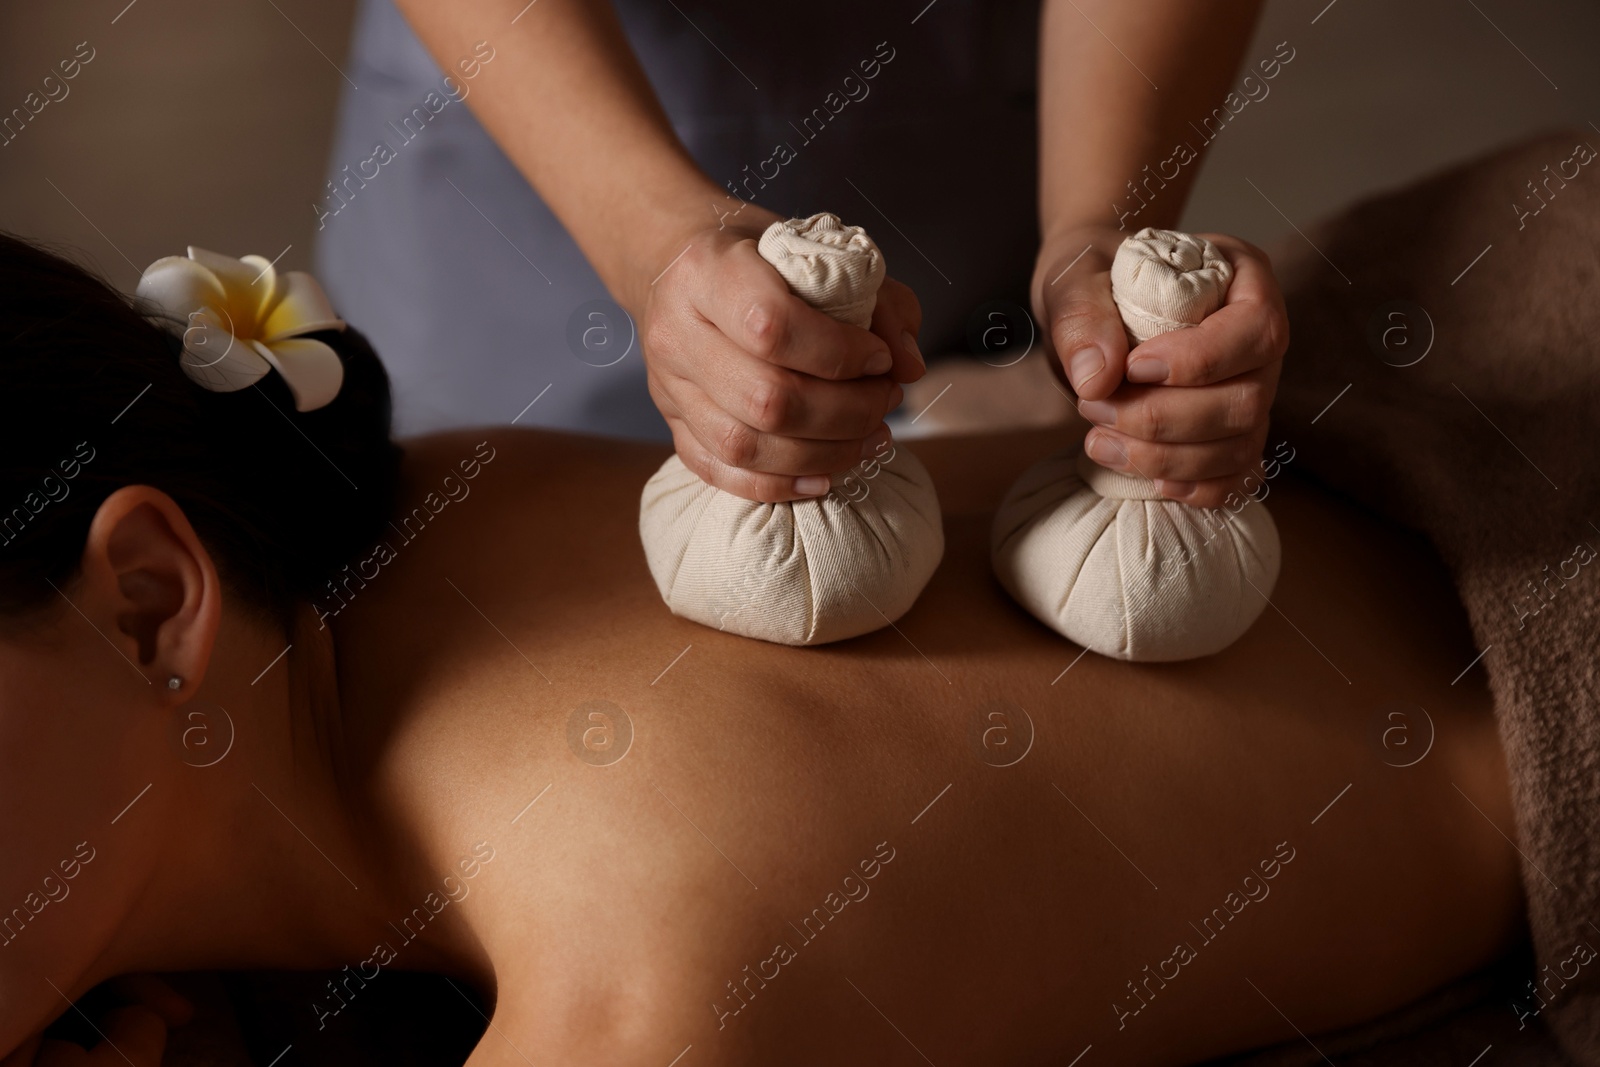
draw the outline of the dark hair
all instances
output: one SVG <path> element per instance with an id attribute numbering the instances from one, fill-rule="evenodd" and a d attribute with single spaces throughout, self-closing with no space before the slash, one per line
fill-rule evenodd
<path id="1" fill-rule="evenodd" d="M 310 599 L 333 573 L 377 539 L 391 513 L 399 475 L 400 448 L 390 438 L 391 399 L 387 375 L 369 343 L 354 329 L 313 334 L 340 354 L 345 380 L 335 400 L 315 411 L 297 413 L 287 385 L 273 372 L 253 386 L 233 393 L 212 392 L 191 381 L 180 367 L 182 322 L 164 321 L 76 264 L 15 237 L 0 233 L 0 616 L 16 617 L 46 604 L 74 578 L 94 513 L 121 486 L 144 483 L 164 491 L 180 506 L 211 553 L 225 582 L 243 601 L 288 624 L 296 601 Z"/>

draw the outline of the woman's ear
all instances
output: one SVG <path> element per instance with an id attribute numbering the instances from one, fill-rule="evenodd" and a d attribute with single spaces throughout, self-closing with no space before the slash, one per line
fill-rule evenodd
<path id="1" fill-rule="evenodd" d="M 164 702 L 176 704 L 192 698 L 204 678 L 221 618 L 222 595 L 214 563 L 179 506 L 165 492 L 137 484 L 117 490 L 101 504 L 90 527 L 82 562 L 86 614 L 113 619 L 117 634 L 108 635 L 148 679 L 160 689 Z M 181 682 L 175 689 L 168 684 L 174 677 Z"/>

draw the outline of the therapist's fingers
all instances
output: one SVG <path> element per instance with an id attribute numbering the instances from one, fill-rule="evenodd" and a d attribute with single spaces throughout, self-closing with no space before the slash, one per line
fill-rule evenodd
<path id="1" fill-rule="evenodd" d="M 1129 382 L 1183 386 L 1207 385 L 1269 367 L 1275 389 L 1277 370 L 1289 344 L 1289 328 L 1284 300 L 1265 253 L 1247 243 L 1224 235 L 1203 235 L 1217 245 L 1234 267 L 1234 275 L 1223 306 L 1195 326 L 1162 334 L 1139 345 L 1129 354 L 1126 375 Z"/>
<path id="2" fill-rule="evenodd" d="M 1185 484 L 1240 477 L 1259 466 L 1266 439 L 1266 427 L 1246 434 L 1215 441 L 1187 444 L 1172 444 L 1149 442 L 1097 426 L 1085 438 L 1085 452 L 1099 465 L 1156 481 L 1179 483 L 1172 491 L 1162 490 L 1167 495 L 1193 504 Z"/>
<path id="3" fill-rule="evenodd" d="M 882 426 L 881 419 L 865 429 L 861 435 L 844 440 L 816 440 L 766 433 L 730 415 L 720 406 L 703 394 L 696 395 L 691 387 L 674 402 L 677 416 L 687 423 L 698 444 L 723 466 L 761 473 L 792 476 L 829 475 L 847 470 L 860 460 L 867 443 Z"/>
<path id="4" fill-rule="evenodd" d="M 730 414 L 722 405 L 690 383 L 678 382 L 671 395 L 652 390 L 659 406 L 667 416 L 682 456 L 684 447 L 692 438 L 696 452 L 705 455 L 714 478 L 707 480 L 721 489 L 730 477 L 723 468 L 794 478 L 840 473 L 854 466 L 887 438 L 882 419 L 887 407 L 856 433 L 844 439 L 814 439 L 768 433 Z M 790 499 L 816 494 L 806 488 L 790 486 L 782 490 L 769 490 L 763 497 Z M 900 400 L 900 386 L 890 384 L 892 402 Z"/>
<path id="5" fill-rule="evenodd" d="M 1128 347 L 1121 316 L 1112 298 L 1110 269 L 1114 253 L 1087 239 L 1075 238 L 1059 242 L 1060 252 L 1041 256 L 1035 281 L 1048 335 L 1070 385 L 1081 399 L 1096 400 L 1110 395 L 1122 382 Z"/>
<path id="6" fill-rule="evenodd" d="M 792 293 L 778 271 L 759 255 L 754 241 L 742 241 L 710 254 L 724 256 L 693 294 L 693 309 L 740 349 L 771 364 L 821 378 L 846 379 L 890 372 L 895 359 L 884 340 L 867 330 L 849 326 L 813 308 Z"/>
<path id="7" fill-rule="evenodd" d="M 1276 366 L 1250 372 L 1216 384 L 1183 388 L 1160 386 L 1125 385 L 1105 400 L 1082 401 L 1078 406 L 1079 414 L 1092 423 L 1145 441 L 1164 443 L 1196 443 L 1219 440 L 1252 432 L 1268 425 L 1277 375 Z"/>
<path id="8" fill-rule="evenodd" d="M 708 485 L 741 498 L 766 503 L 783 503 L 826 495 L 830 480 L 825 476 L 817 476 L 816 490 L 801 494 L 796 488 L 797 483 L 806 485 L 801 479 L 742 470 L 728 467 L 700 447 L 697 439 L 689 435 L 686 443 L 677 444 L 677 453 L 687 468 Z"/>
<path id="9" fill-rule="evenodd" d="M 668 422 L 673 431 L 676 450 L 684 465 L 709 485 L 746 499 L 769 503 L 778 503 L 816 498 L 827 495 L 831 482 L 830 474 L 820 472 L 796 477 L 734 466 L 724 461 L 721 454 L 704 446 L 696 432 L 678 416 L 668 416 Z M 841 470 L 856 465 L 861 453 L 882 448 L 891 438 L 886 424 L 869 437 L 866 443 L 850 451 L 858 458 L 849 461 Z M 791 439 L 774 438 L 769 442 L 780 451 L 794 443 Z"/>
<path id="10" fill-rule="evenodd" d="M 917 342 L 922 320 L 920 303 L 911 288 L 890 277 L 886 277 L 878 293 L 871 324 L 872 332 L 889 344 L 893 358 L 890 376 L 895 382 L 908 383 L 921 379 L 926 370 L 925 361 Z"/>
<path id="11" fill-rule="evenodd" d="M 888 435 L 882 421 L 904 395 L 895 379 L 914 380 L 923 370 L 914 339 L 922 314 L 914 296 L 900 283 L 885 279 L 870 330 L 842 324 L 796 298 L 778 272 L 758 254 L 754 239 L 719 232 L 691 245 L 652 286 L 641 327 L 650 393 L 670 426 L 682 462 L 709 484 L 748 499 L 776 502 L 822 495 L 828 491 L 828 476 L 848 471 Z"/>
<path id="12" fill-rule="evenodd" d="M 814 377 L 772 365 L 742 352 L 709 327 L 703 327 L 692 341 L 706 356 L 700 375 L 694 379 L 678 376 L 662 368 L 657 375 L 662 392 L 689 408 L 688 417 L 695 418 L 694 405 L 705 395 L 728 415 L 761 433 L 833 441 L 863 438 L 880 423 L 891 408 L 891 397 L 898 387 L 886 374 L 845 381 L 835 381 Z"/>

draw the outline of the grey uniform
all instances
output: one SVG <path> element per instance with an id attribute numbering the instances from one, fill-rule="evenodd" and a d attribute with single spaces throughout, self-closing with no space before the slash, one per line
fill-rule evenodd
<path id="1" fill-rule="evenodd" d="M 964 347 L 967 322 L 979 305 L 999 298 L 1023 303 L 1036 245 L 1035 63 L 1037 0 L 916 0 L 912 2 L 619 0 L 616 6 L 628 36 L 683 142 L 706 173 L 738 195 L 790 216 L 831 210 L 875 235 L 893 275 L 916 290 L 926 315 L 920 346 L 929 353 Z M 464 104 L 485 67 L 515 61 L 515 37 L 536 31 L 540 8 L 530 6 L 514 25 L 483 31 L 483 44 L 442 71 L 389 0 L 361 0 L 348 73 L 360 90 L 344 90 L 324 198 L 312 207 L 319 221 L 317 271 L 343 317 L 369 335 L 394 376 L 401 432 L 506 421 L 637 438 L 666 438 L 667 431 L 646 390 L 644 368 L 631 327 L 562 226 Z M 737 205 L 706 206 L 708 224 Z"/>

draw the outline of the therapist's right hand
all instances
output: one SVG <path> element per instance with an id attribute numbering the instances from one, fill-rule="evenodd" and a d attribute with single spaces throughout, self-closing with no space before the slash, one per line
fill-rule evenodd
<path id="1" fill-rule="evenodd" d="M 880 291 L 870 331 L 843 324 L 805 304 L 756 250 L 760 233 L 776 216 L 746 204 L 740 226 L 707 227 L 676 246 L 685 250 L 652 283 L 645 301 L 640 330 L 651 395 L 668 422 L 678 454 L 688 468 L 712 486 L 750 500 L 775 503 L 820 496 L 829 490 L 829 478 L 876 454 L 890 439 L 884 417 L 902 401 L 901 384 L 921 377 L 924 367 L 914 339 L 921 323 L 920 305 L 907 286 L 887 278 Z"/>

